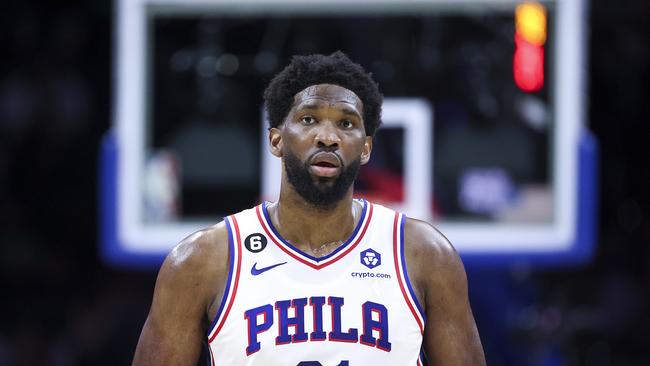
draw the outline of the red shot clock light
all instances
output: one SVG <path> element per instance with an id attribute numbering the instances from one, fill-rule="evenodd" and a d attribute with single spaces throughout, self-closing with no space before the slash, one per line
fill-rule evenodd
<path id="1" fill-rule="evenodd" d="M 515 36 L 515 49 L 513 61 L 513 72 L 514 80 L 517 86 L 524 91 L 529 92 L 534 92 L 540 90 L 544 84 L 544 46 L 546 41 L 547 29 L 546 9 L 543 5 L 537 2 L 526 2 L 517 6 L 515 12 L 515 23 L 516 27 Z"/>

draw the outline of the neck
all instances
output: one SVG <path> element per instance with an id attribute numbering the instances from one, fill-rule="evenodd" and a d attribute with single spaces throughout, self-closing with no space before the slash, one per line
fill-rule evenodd
<path id="1" fill-rule="evenodd" d="M 269 213 L 274 225 L 283 237 L 299 249 L 314 256 L 319 257 L 329 254 L 346 241 L 352 233 L 360 217 L 361 209 L 360 205 L 354 204 L 351 188 L 343 199 L 328 207 L 317 207 L 308 203 L 294 191 L 289 192 L 282 188 L 279 201 L 269 208 Z"/>

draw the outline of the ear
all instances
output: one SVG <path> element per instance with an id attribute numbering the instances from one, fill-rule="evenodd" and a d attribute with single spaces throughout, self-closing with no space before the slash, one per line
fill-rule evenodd
<path id="1" fill-rule="evenodd" d="M 281 133 L 280 129 L 276 128 L 269 128 L 269 134 L 268 138 L 269 138 L 270 151 L 274 156 L 278 157 L 282 157 L 283 153 L 282 152 L 283 145 L 282 140 Z"/>
<path id="2" fill-rule="evenodd" d="M 370 159 L 370 157 L 373 145 L 373 138 L 370 136 L 366 136 L 365 139 L 363 150 L 361 156 L 361 162 L 360 160 L 361 165 L 363 165 L 367 164 Z"/>

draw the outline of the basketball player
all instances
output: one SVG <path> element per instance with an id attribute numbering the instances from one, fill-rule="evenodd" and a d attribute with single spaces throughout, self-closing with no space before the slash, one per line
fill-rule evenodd
<path id="1" fill-rule="evenodd" d="M 167 257 L 158 276 L 152 305 L 135 353 L 134 365 L 195 365 L 206 341 L 211 365 L 314 366 L 423 365 L 426 357 L 430 365 L 485 365 L 484 355 L 468 300 L 466 277 L 461 260 L 447 239 L 432 226 L 371 202 L 353 199 L 353 184 L 359 167 L 370 160 L 374 134 L 379 125 L 382 99 L 376 84 L 362 68 L 339 52 L 329 56 L 317 55 L 297 57 L 273 79 L 264 94 L 270 125 L 268 137 L 272 154 L 282 159 L 283 166 L 280 197 L 277 202 L 266 202 L 232 216 L 183 240 Z"/>

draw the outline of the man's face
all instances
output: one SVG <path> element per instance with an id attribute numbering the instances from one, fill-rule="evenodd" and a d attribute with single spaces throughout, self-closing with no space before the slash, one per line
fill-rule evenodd
<path id="1" fill-rule="evenodd" d="M 352 91 L 336 85 L 326 84 L 311 86 L 296 94 L 292 108 L 284 122 L 278 129 L 271 129 L 270 135 L 272 151 L 275 155 L 282 157 L 287 180 L 299 195 L 309 203 L 319 207 L 329 207 L 342 199 L 350 189 L 356 177 L 360 165 L 367 163 L 372 146 L 372 138 L 366 136 L 363 120 L 363 106 L 361 101 Z"/>

